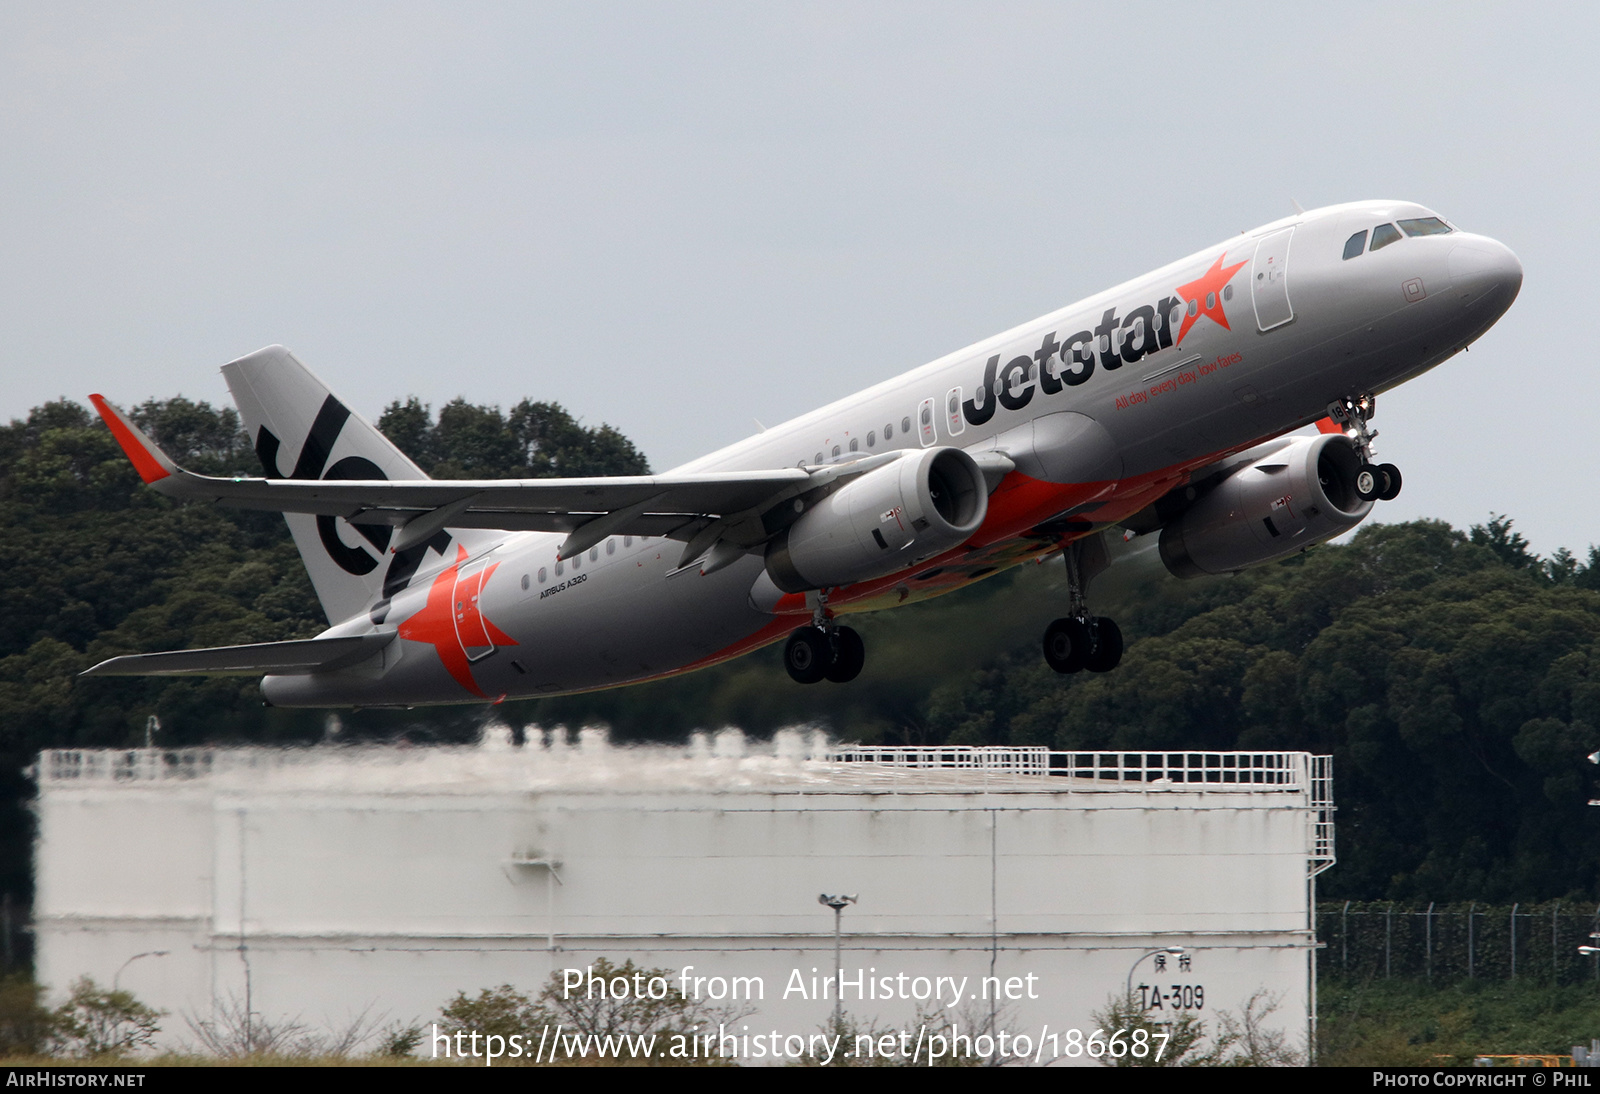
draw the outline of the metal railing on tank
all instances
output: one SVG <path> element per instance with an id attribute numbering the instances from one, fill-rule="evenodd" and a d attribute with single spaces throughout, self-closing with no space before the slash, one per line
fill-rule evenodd
<path id="1" fill-rule="evenodd" d="M 1021 778 L 1050 777 L 1068 779 L 1075 788 L 1163 788 L 1180 785 L 1191 788 L 1308 791 L 1331 806 L 1331 770 L 1329 758 L 1298 752 L 1196 752 L 1058 751 L 1039 746 L 873 746 L 847 745 L 829 749 L 823 758 L 829 762 L 891 773 L 907 771 L 935 771 Z"/>
<path id="2" fill-rule="evenodd" d="M 71 749 L 46 750 L 40 754 L 38 775 L 41 782 L 90 781 L 101 782 L 156 781 L 199 778 L 212 774 L 217 764 L 217 751 L 209 748 L 167 749 L 151 749 L 105 750 Z"/>

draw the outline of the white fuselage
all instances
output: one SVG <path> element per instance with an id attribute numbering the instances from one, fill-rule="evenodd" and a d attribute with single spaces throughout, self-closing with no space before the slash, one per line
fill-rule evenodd
<path id="1" fill-rule="evenodd" d="M 874 610 L 945 592 L 1134 515 L 1217 459 L 1320 419 L 1335 398 L 1386 390 L 1450 357 L 1487 330 L 1508 307 L 1521 283 L 1521 266 L 1503 244 L 1464 232 L 1415 236 L 1345 259 L 1346 240 L 1376 226 L 1436 215 L 1408 202 L 1365 202 L 1317 210 L 1248 232 L 698 459 L 678 472 L 810 467 L 894 450 L 935 446 L 1004 451 L 1016 466 L 992 491 L 983 527 L 961 546 L 881 579 L 826 590 L 829 613 Z M 613 537 L 569 561 L 557 562 L 561 533 L 508 533 L 487 540 L 464 563 L 420 573 L 393 599 L 380 623 L 363 616 L 331 629 L 340 635 L 398 626 L 400 635 L 377 660 L 337 673 L 266 678 L 263 691 L 274 705 L 415 704 L 545 695 L 619 685 L 699 667 L 774 641 L 812 618 L 816 597 L 778 592 L 757 553 L 711 573 L 678 568 L 683 544 L 662 538 Z"/>

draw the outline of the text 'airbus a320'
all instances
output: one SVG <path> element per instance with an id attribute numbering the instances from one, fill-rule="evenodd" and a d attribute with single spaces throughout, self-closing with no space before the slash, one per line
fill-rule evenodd
<path id="1" fill-rule="evenodd" d="M 863 641 L 839 618 L 942 594 L 1023 561 L 1064 556 L 1070 600 L 1042 637 L 1045 660 L 1060 673 L 1112 670 L 1123 653 L 1118 626 L 1088 613 L 1084 586 L 1108 561 L 1102 536 L 1159 533 L 1160 557 L 1175 576 L 1228 573 L 1283 557 L 1348 531 L 1401 488 L 1397 468 L 1373 462 L 1371 419 L 1376 395 L 1447 360 L 1489 329 L 1517 297 L 1523 269 L 1509 249 L 1409 202 L 1371 201 L 1319 209 L 1263 226 L 660 475 L 582 479 L 433 481 L 282 347 L 268 347 L 222 368 L 265 471 L 264 478 L 209 478 L 180 469 L 126 417 L 97 394 L 92 400 L 149 487 L 170 496 L 284 513 L 331 627 L 316 639 L 115 657 L 85 674 L 260 674 L 266 701 L 278 706 L 413 705 L 538 696 L 615 686 L 693 670 L 786 638 L 785 666 L 797 682 L 850 681 L 864 668 Z M 1317 422 L 1317 436 L 1286 435 Z"/>

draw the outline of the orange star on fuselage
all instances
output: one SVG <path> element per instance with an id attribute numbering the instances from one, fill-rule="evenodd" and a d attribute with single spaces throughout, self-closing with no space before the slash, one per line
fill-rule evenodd
<path id="1" fill-rule="evenodd" d="M 1247 263 L 1243 262 L 1224 268 L 1225 253 L 1218 257 L 1211 267 L 1201 278 L 1178 287 L 1176 291 L 1188 302 L 1198 305 L 1194 313 L 1186 313 L 1177 338 L 1180 343 L 1200 316 L 1207 316 L 1225 328 L 1231 330 L 1223 306 L 1222 291 L 1234 274 Z"/>
<path id="2" fill-rule="evenodd" d="M 460 567 L 467 557 L 466 550 L 458 545 L 457 560 L 434 579 L 423 607 L 398 625 L 398 633 L 401 638 L 434 646 L 444 667 L 463 688 L 480 697 L 487 697 L 475 682 L 457 627 L 454 602 Z M 474 615 L 491 641 L 497 646 L 518 645 L 515 641 L 483 617 L 479 611 L 475 594 L 463 594 L 471 598 L 471 604 L 463 603 L 462 612 Z M 481 590 L 497 567 L 497 562 L 486 569 L 475 587 Z"/>

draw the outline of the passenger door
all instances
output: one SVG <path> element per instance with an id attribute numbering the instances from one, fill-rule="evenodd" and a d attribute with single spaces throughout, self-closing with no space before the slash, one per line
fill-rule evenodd
<path id="1" fill-rule="evenodd" d="M 1294 227 L 1268 234 L 1258 241 L 1251 272 L 1252 295 L 1259 330 L 1264 332 L 1293 321 L 1294 315 L 1288 292 L 1287 263 Z"/>

